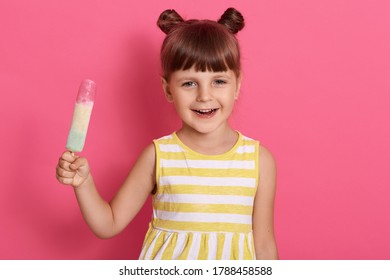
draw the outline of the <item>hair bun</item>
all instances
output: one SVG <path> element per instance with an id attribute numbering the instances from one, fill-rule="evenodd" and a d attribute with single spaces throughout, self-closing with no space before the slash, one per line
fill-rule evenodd
<path id="1" fill-rule="evenodd" d="M 174 10 L 172 9 L 168 9 L 161 13 L 159 18 L 157 22 L 158 27 L 166 34 L 167 34 L 178 24 L 183 22 L 184 21 L 182 17 Z"/>
<path id="2" fill-rule="evenodd" d="M 243 29 L 245 25 L 243 16 L 242 15 L 239 11 L 234 8 L 228 8 L 217 22 L 225 26 L 231 33 L 235 34 L 239 31 Z"/>

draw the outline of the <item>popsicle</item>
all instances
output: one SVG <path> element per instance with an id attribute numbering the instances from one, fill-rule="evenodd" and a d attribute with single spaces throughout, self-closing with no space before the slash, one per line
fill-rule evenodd
<path id="1" fill-rule="evenodd" d="M 83 150 L 87 133 L 89 123 L 94 103 L 95 94 L 96 90 L 96 85 L 94 81 L 87 79 L 82 81 L 80 86 L 75 104 L 73 116 L 70 130 L 68 136 L 66 147 L 69 150 L 73 152 L 80 152 Z"/>

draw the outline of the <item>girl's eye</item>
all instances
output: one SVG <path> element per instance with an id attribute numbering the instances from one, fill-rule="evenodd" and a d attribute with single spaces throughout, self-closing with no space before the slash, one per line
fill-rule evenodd
<path id="1" fill-rule="evenodd" d="M 188 87 L 187 88 L 196 86 L 196 83 L 192 81 L 187 81 L 189 82 L 185 82 L 181 85 L 184 87 Z"/>
<path id="2" fill-rule="evenodd" d="M 215 79 L 214 84 L 218 86 L 222 86 L 226 84 L 227 82 L 225 80 L 219 79 L 217 80 L 216 81 Z"/>

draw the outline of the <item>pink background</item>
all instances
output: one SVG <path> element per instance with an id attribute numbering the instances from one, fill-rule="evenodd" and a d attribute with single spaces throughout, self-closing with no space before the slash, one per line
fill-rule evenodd
<path id="1" fill-rule="evenodd" d="M 241 95 L 232 118 L 232 124 L 246 135 L 257 138 L 274 153 L 278 164 L 278 185 L 275 214 L 275 227 L 280 256 L 284 259 L 390 259 L 390 146 L 390 82 L 390 3 L 384 0 L 272 1 L 172 1 L 124 1 L 82 1 L 17 0 L 0 2 L 0 102 L 1 159 L 0 164 L 0 259 L 134 259 L 138 256 L 151 213 L 149 200 L 143 210 L 124 232 L 111 240 L 100 240 L 93 235 L 82 220 L 72 189 L 61 185 L 55 180 L 55 165 L 64 148 L 79 84 L 84 77 L 96 80 L 98 91 L 84 155 L 89 158 L 99 190 L 106 199 L 111 199 L 141 151 L 152 139 L 165 135 L 178 128 L 179 122 L 171 105 L 164 100 L 159 79 L 159 48 L 164 36 L 154 23 L 165 8 L 174 8 L 186 18 L 218 18 L 227 7 L 234 6 L 245 15 L 247 26 L 239 35 L 243 56 L 244 81 Z"/>

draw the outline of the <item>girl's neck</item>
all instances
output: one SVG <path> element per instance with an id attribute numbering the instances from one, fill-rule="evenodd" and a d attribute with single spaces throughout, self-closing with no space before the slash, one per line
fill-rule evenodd
<path id="1" fill-rule="evenodd" d="M 176 133 L 180 140 L 187 146 L 191 149 L 199 153 L 209 155 L 216 155 L 225 153 L 231 149 L 236 143 L 238 139 L 238 133 L 229 126 L 228 124 L 224 127 L 222 127 L 215 131 L 208 133 L 201 133 L 183 124 L 183 127 Z"/>

